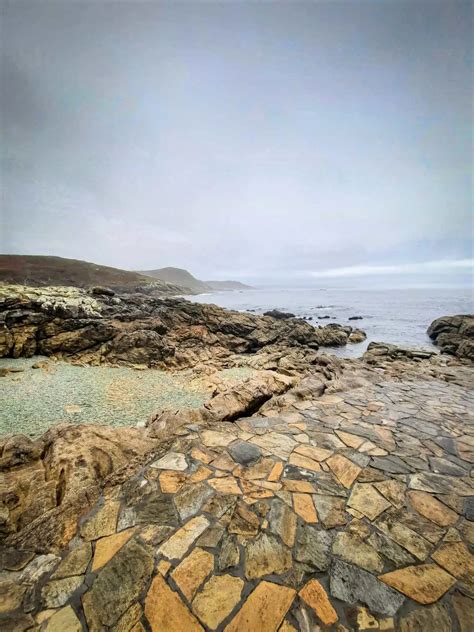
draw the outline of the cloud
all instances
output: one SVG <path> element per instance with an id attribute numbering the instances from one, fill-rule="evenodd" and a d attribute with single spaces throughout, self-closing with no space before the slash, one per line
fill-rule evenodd
<path id="1" fill-rule="evenodd" d="M 393 3 L 46 3 L 8 2 L 3 9 L 2 74 L 2 219 L 5 229 L 0 236 L 0 250 L 7 252 L 66 256 L 129 269 L 147 269 L 170 265 L 185 267 L 201 278 L 235 278 L 256 284 L 284 279 L 290 283 L 312 278 L 312 272 L 341 270 L 350 277 L 375 264 L 389 275 L 394 266 L 405 265 L 405 276 L 417 271 L 411 265 L 421 261 L 461 260 L 472 255 L 471 60 L 470 6 L 466 3 L 431 3 L 417 0 Z"/>
<path id="2" fill-rule="evenodd" d="M 464 271 L 473 273 L 474 269 L 474 259 L 463 259 L 459 260 L 443 260 L 412 263 L 407 263 L 395 265 L 359 265 L 332 269 L 310 272 L 312 278 L 340 278 L 387 275 L 420 275 L 438 273 L 451 273 L 457 271 Z"/>

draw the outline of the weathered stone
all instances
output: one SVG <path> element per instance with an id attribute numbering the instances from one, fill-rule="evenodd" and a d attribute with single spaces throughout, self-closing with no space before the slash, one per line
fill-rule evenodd
<path id="1" fill-rule="evenodd" d="M 241 495 L 241 489 L 240 489 L 236 479 L 232 477 L 226 477 L 222 478 L 209 479 L 208 484 L 210 485 L 218 492 L 222 494 L 228 494 Z"/>
<path id="2" fill-rule="evenodd" d="M 118 514 L 120 507 L 120 503 L 116 501 L 106 501 L 104 505 L 83 524 L 81 528 L 81 534 L 84 539 L 88 541 L 97 539 L 115 533 L 117 522 Z"/>
<path id="3" fill-rule="evenodd" d="M 369 518 L 369 520 L 373 520 L 378 516 L 386 509 L 392 505 L 377 491 L 373 485 L 366 483 L 357 483 L 354 486 L 347 504 Z"/>
<path id="4" fill-rule="evenodd" d="M 333 453 L 333 451 L 318 447 L 310 445 L 301 445 L 295 448 L 294 452 L 319 462 L 324 461 L 330 457 Z"/>
<path id="5" fill-rule="evenodd" d="M 381 516 L 375 523 L 378 528 L 398 544 L 404 548 L 421 561 L 425 560 L 431 552 L 432 546 L 429 542 L 408 527 L 398 522 L 393 520 L 389 517 Z"/>
<path id="6" fill-rule="evenodd" d="M 102 625 L 114 625 L 120 617 L 139 596 L 143 587 L 148 581 L 151 576 L 153 568 L 153 560 L 147 550 L 133 539 L 124 545 L 105 567 L 101 570 L 94 583 L 87 593 L 81 597 L 87 620 L 91 622 L 99 620 Z"/>
<path id="7" fill-rule="evenodd" d="M 201 482 L 202 483 L 184 485 L 174 496 L 174 502 L 180 516 L 181 520 L 185 520 L 198 513 L 204 503 L 214 492 L 205 483 Z"/>
<path id="8" fill-rule="evenodd" d="M 174 452 L 170 452 L 161 458 L 153 462 L 150 467 L 158 469 L 177 471 L 182 471 L 186 470 L 188 466 L 185 455 L 181 453 Z"/>
<path id="9" fill-rule="evenodd" d="M 242 607 L 229 624 L 225 628 L 224 632 L 239 632 L 255 630 L 259 632 L 276 632 L 290 607 L 296 594 L 295 590 L 266 581 L 262 581 L 253 591 L 248 597 Z"/>
<path id="10" fill-rule="evenodd" d="M 112 632 L 135 632 L 137 624 L 138 624 L 143 612 L 140 603 L 133 603 L 128 609 L 120 618 L 116 625 L 115 625 Z"/>
<path id="11" fill-rule="evenodd" d="M 7 579 L 0 580 L 0 613 L 6 613 L 15 610 L 21 606 L 22 600 L 26 590 L 26 587 Z"/>
<path id="12" fill-rule="evenodd" d="M 134 528 L 97 540 L 96 544 L 92 566 L 92 571 L 96 571 L 104 566 L 120 549 L 132 536 L 136 532 Z"/>
<path id="13" fill-rule="evenodd" d="M 274 573 L 280 575 L 289 569 L 292 563 L 290 552 L 285 546 L 280 543 L 278 539 L 263 532 L 254 540 L 248 543 L 245 550 L 245 574 L 248 579 L 253 579 Z"/>
<path id="14" fill-rule="evenodd" d="M 353 564 L 371 572 L 378 573 L 382 571 L 384 566 L 383 560 L 374 548 L 369 544 L 360 539 L 358 536 L 345 532 L 341 532 L 335 537 L 332 550 L 333 554 L 347 562 Z"/>
<path id="15" fill-rule="evenodd" d="M 32 560 L 35 552 L 26 550 L 19 550 L 18 548 L 1 546 L 0 551 L 0 571 L 6 570 L 13 571 L 18 571 L 24 568 L 28 562 Z"/>
<path id="16" fill-rule="evenodd" d="M 210 527 L 197 541 L 197 545 L 201 547 L 208 547 L 212 548 L 217 547 L 222 538 L 224 534 L 224 525 L 217 524 Z"/>
<path id="17" fill-rule="evenodd" d="M 229 433 L 224 433 L 216 431 L 210 430 L 206 430 L 201 433 L 201 439 L 205 446 L 213 448 L 216 447 L 225 447 L 235 439 L 233 435 Z"/>
<path id="18" fill-rule="evenodd" d="M 409 565 L 415 563 L 415 558 L 411 556 L 408 552 L 384 534 L 378 532 L 374 532 L 370 536 L 367 541 L 373 548 L 393 563 L 397 567 Z"/>
<path id="19" fill-rule="evenodd" d="M 425 565 L 414 566 L 403 568 L 380 576 L 380 580 L 391 586 L 412 599 L 423 604 L 430 604 L 436 601 L 448 590 L 453 586 L 456 581 L 452 576 L 447 573 L 435 564 L 423 564 Z"/>
<path id="20" fill-rule="evenodd" d="M 244 536 L 250 536 L 255 535 L 258 533 L 260 522 L 258 516 L 245 505 L 245 503 L 239 502 L 235 508 L 230 522 L 228 528 L 228 532 Z"/>
<path id="21" fill-rule="evenodd" d="M 296 516 L 286 504 L 278 500 L 274 500 L 272 503 L 270 513 L 268 518 L 270 531 L 278 535 L 288 547 L 292 548 L 295 540 L 297 521 Z"/>
<path id="22" fill-rule="evenodd" d="M 177 567 L 171 574 L 172 577 L 181 591 L 189 601 L 192 601 L 196 592 L 214 568 L 214 556 L 200 548 L 195 548 Z"/>
<path id="23" fill-rule="evenodd" d="M 161 545 L 159 552 L 169 559 L 181 559 L 185 554 L 193 543 L 205 530 L 209 525 L 209 521 L 203 516 L 198 516 L 190 520 L 179 530 Z"/>
<path id="24" fill-rule="evenodd" d="M 59 579 L 85 573 L 90 561 L 92 554 L 92 547 L 90 542 L 83 542 L 81 541 L 68 553 L 52 576 L 55 579 Z"/>
<path id="25" fill-rule="evenodd" d="M 446 606 L 443 604 L 436 604 L 430 607 L 422 608 L 413 611 L 401 618 L 399 624 L 400 632 L 420 632 L 425 630 L 429 631 L 444 632 L 452 632 L 453 628 L 451 622 Z"/>
<path id="26" fill-rule="evenodd" d="M 66 606 L 53 614 L 48 620 L 44 629 L 47 632 L 82 632 L 82 626 L 79 620 L 71 606 Z"/>
<path id="27" fill-rule="evenodd" d="M 333 624 L 338 620 L 338 616 L 331 603 L 326 592 L 320 582 L 312 578 L 299 593 L 299 596 L 313 609 L 317 616 L 325 625 L 329 625 Z"/>
<path id="28" fill-rule="evenodd" d="M 321 467 L 318 462 L 310 458 L 294 452 L 290 457 L 288 463 L 292 465 L 301 469 L 306 469 L 315 472 L 321 471 Z"/>
<path id="29" fill-rule="evenodd" d="M 359 601 L 367 605 L 371 611 L 389 616 L 394 616 L 404 601 L 404 597 L 394 590 L 380 581 L 368 572 L 346 563 L 340 560 L 336 560 L 332 566 L 330 580 L 330 591 L 333 596 L 345 602 L 353 604 Z"/>
<path id="30" fill-rule="evenodd" d="M 171 590 L 162 576 L 159 574 L 154 577 L 147 595 L 145 599 L 145 615 L 151 628 L 152 632 L 189 632 L 203 632 L 203 629 L 195 617 L 181 600 L 176 592 Z"/>
<path id="31" fill-rule="evenodd" d="M 457 514 L 427 492 L 412 490 L 408 492 L 408 496 L 413 507 L 423 516 L 441 526 L 448 526 L 454 524 L 458 519 L 458 514 Z"/>
<path id="32" fill-rule="evenodd" d="M 295 513 L 301 517 L 305 522 L 310 523 L 317 523 L 318 521 L 317 513 L 316 512 L 313 501 L 312 496 L 308 494 L 293 493 L 293 505 Z"/>
<path id="33" fill-rule="evenodd" d="M 302 524 L 297 531 L 297 537 L 294 552 L 294 556 L 297 561 L 305 563 L 318 570 L 323 571 L 329 568 L 331 558 L 330 551 L 331 553 L 332 538 L 329 532 L 323 530 L 319 530 L 309 525 Z"/>
<path id="34" fill-rule="evenodd" d="M 345 500 L 337 497 L 315 494 L 313 499 L 319 519 L 325 528 L 329 529 L 346 524 L 348 520 L 348 516 L 345 512 Z"/>
<path id="35" fill-rule="evenodd" d="M 453 493 L 462 496 L 470 496 L 474 494 L 474 489 L 473 484 L 466 479 L 458 477 L 455 477 L 432 473 L 420 473 L 410 476 L 409 488 L 411 489 L 429 492 L 437 494 L 449 494 Z"/>
<path id="36" fill-rule="evenodd" d="M 240 578 L 229 575 L 223 575 L 221 576 L 214 576 L 207 582 L 202 590 L 195 598 L 192 605 L 193 611 L 204 624 L 213 630 L 231 613 L 235 606 L 239 603 L 244 583 Z"/>
<path id="37" fill-rule="evenodd" d="M 451 601 L 455 611 L 459 624 L 460 632 L 472 632 L 472 623 L 474 620 L 474 600 L 456 591 L 452 596 Z"/>
<path id="38" fill-rule="evenodd" d="M 177 492 L 183 485 L 186 480 L 186 476 L 183 472 L 177 471 L 163 471 L 159 477 L 161 491 L 165 494 L 173 494 Z"/>
<path id="39" fill-rule="evenodd" d="M 239 549 L 235 541 L 235 539 L 229 536 L 226 536 L 223 541 L 221 547 L 217 561 L 217 568 L 221 571 L 237 566 L 239 564 L 240 554 Z"/>
<path id="40" fill-rule="evenodd" d="M 51 554 L 46 555 L 40 555 L 36 557 L 25 567 L 20 576 L 21 583 L 28 584 L 33 584 L 39 581 L 45 575 L 53 570 L 61 560 L 58 556 Z"/>
<path id="41" fill-rule="evenodd" d="M 228 445 L 227 449 L 234 461 L 243 465 L 248 465 L 255 462 L 260 458 L 262 453 L 259 447 L 251 443 L 242 440 L 238 440 Z"/>
<path id="42" fill-rule="evenodd" d="M 46 584 L 42 590 L 42 598 L 47 608 L 57 608 L 66 604 L 71 596 L 79 587 L 82 583 L 84 578 L 83 576 L 78 576 L 76 577 L 68 577 L 66 578 L 53 580 Z"/>
<path id="43" fill-rule="evenodd" d="M 336 453 L 328 459 L 327 463 L 337 478 L 344 487 L 350 488 L 358 476 L 361 471 L 361 468 L 345 457 Z"/>
<path id="44" fill-rule="evenodd" d="M 274 432 L 270 432 L 261 436 L 257 436 L 251 439 L 251 442 L 266 450 L 270 453 L 282 459 L 287 459 L 297 444 L 292 437 L 284 434 Z"/>
<path id="45" fill-rule="evenodd" d="M 462 542 L 456 542 L 443 544 L 430 556 L 441 566 L 452 575 L 466 584 L 471 590 L 471 596 L 474 596 L 474 557 L 471 553 L 466 545 Z"/>

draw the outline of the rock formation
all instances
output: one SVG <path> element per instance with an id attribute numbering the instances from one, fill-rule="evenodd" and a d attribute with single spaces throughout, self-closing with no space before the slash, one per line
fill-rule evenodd
<path id="1" fill-rule="evenodd" d="M 441 350 L 442 352 L 464 358 L 474 360 L 474 315 L 457 315 L 455 316 L 446 316 L 436 319 L 429 327 L 427 332 L 430 337 Z"/>
<path id="2" fill-rule="evenodd" d="M 281 357 L 291 350 L 315 351 L 321 346 L 341 346 L 350 341 L 355 332 L 351 327 L 332 324 L 325 327 L 315 328 L 301 319 L 282 320 L 245 313 L 228 311 L 213 305 L 199 304 L 176 298 L 159 298 L 137 294 L 112 295 L 99 289 L 90 293 L 74 288 L 28 288 L 17 286 L 0 287 L 0 357 L 18 357 L 38 354 L 68 358 L 94 364 L 105 363 L 145 364 L 150 367 L 171 368 L 193 367 L 201 363 L 225 364 L 233 354 L 253 354 L 267 348 L 279 349 Z"/>

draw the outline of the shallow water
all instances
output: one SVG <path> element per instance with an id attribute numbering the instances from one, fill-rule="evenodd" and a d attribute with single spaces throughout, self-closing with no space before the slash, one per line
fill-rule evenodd
<path id="1" fill-rule="evenodd" d="M 0 359 L 0 367 L 23 369 L 0 378 L 0 435 L 22 433 L 32 437 L 39 435 L 50 427 L 60 422 L 77 423 L 94 423 L 115 426 L 135 426 L 139 422 L 145 422 L 151 414 L 161 409 L 197 408 L 209 399 L 211 391 L 204 381 L 197 378 L 193 379 L 189 371 L 171 372 L 154 369 L 139 371 L 126 367 L 114 368 L 105 366 L 85 367 L 59 362 L 48 362 L 49 370 L 31 368 L 39 357 L 14 359 L 8 358 Z M 253 371 L 242 368 L 222 370 L 217 374 L 227 382 L 234 382 L 250 376 Z"/>
<path id="2" fill-rule="evenodd" d="M 330 351 L 342 356 L 361 356 L 370 341 L 382 341 L 400 345 L 431 349 L 435 348 L 426 333 L 429 324 L 435 319 L 441 316 L 474 312 L 474 304 L 472 291 L 468 289 L 417 289 L 389 290 L 331 289 L 257 289 L 234 292 L 220 292 L 189 297 L 190 300 L 206 303 L 212 303 L 231 309 L 261 313 L 273 308 L 291 312 L 300 317 L 312 317 L 311 323 L 316 326 L 336 322 L 362 328 L 367 334 L 367 342 Z M 362 320 L 348 321 L 350 316 L 363 316 Z M 330 319 L 319 320 L 318 316 L 330 315 Z"/>

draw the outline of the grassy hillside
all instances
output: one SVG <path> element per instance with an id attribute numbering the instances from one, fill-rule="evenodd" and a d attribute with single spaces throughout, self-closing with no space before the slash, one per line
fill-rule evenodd
<path id="1" fill-rule="evenodd" d="M 205 283 L 197 279 L 190 273 L 186 270 L 173 267 L 164 267 L 166 268 L 144 271 L 140 271 L 140 273 L 149 277 L 163 281 L 183 287 L 190 288 L 193 292 L 198 293 L 210 292 L 213 289 Z"/>
<path id="2" fill-rule="evenodd" d="M 21 255 L 0 255 L 0 282 L 4 283 L 23 284 L 37 287 L 50 285 L 55 286 L 61 285 L 79 287 L 104 286 L 119 290 L 135 290 L 143 289 L 157 293 L 170 294 L 185 293 L 185 288 L 163 282 L 138 273 L 100 265 L 84 261 L 57 257 Z"/>
<path id="3" fill-rule="evenodd" d="M 206 285 L 208 285 L 212 290 L 219 291 L 223 290 L 228 291 L 233 290 L 239 290 L 252 289 L 251 287 L 243 283 L 236 281 L 232 281 L 226 280 L 228 281 L 205 281 Z"/>
<path id="4" fill-rule="evenodd" d="M 215 291 L 248 289 L 251 287 L 236 281 L 202 281 L 194 277 L 188 270 L 172 267 L 167 267 L 159 269 L 146 271 L 141 271 L 140 273 L 166 282 L 189 288 L 195 293 L 203 293 Z"/>

